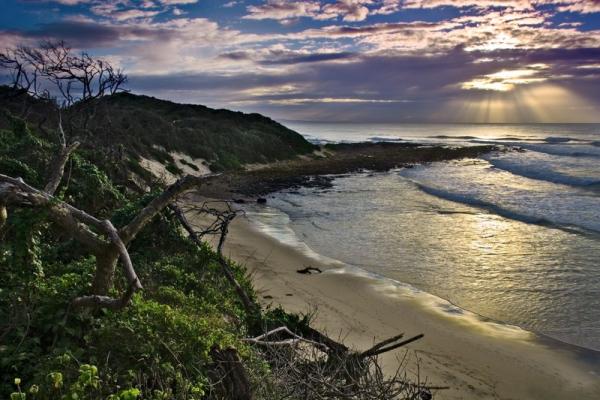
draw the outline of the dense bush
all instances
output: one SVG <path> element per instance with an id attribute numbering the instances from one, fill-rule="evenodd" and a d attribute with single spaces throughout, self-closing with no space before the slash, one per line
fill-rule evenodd
<path id="1" fill-rule="evenodd" d="M 89 292 L 96 260 L 57 228 L 46 222 L 43 211 L 10 209 L 7 222 L 0 232 L 0 398 L 23 399 L 183 399 L 206 399 L 211 365 L 210 349 L 236 347 L 252 377 L 261 377 L 268 371 L 265 362 L 240 339 L 261 326 L 255 315 L 247 315 L 221 270 L 214 252 L 206 245 L 199 247 L 183 236 L 173 216 L 165 210 L 132 243 L 129 250 L 133 263 L 145 289 L 134 296 L 132 304 L 122 311 L 94 310 L 74 312 L 69 305 L 73 298 Z M 72 156 L 57 196 L 99 217 L 110 218 L 117 227 L 125 224 L 157 194 L 135 195 L 114 183 L 106 172 L 111 168 L 92 162 L 93 155 L 84 149 Z M 25 122 L 11 116 L 11 129 L 0 129 L 0 173 L 21 177 L 34 186 L 43 187 L 47 165 L 55 148 L 47 139 L 28 128 Z M 232 268 L 238 280 L 253 297 L 253 291 L 242 267 L 232 263 Z M 284 313 L 271 312 L 266 320 L 274 324 L 289 317 Z M 114 292 L 123 290 L 126 285 L 124 277 L 117 275 Z"/>
<path id="2" fill-rule="evenodd" d="M 170 172 L 177 174 L 181 172 L 175 164 L 170 152 L 179 152 L 205 160 L 213 171 L 236 170 L 246 163 L 260 163 L 286 159 L 313 151 L 315 147 L 297 133 L 263 115 L 213 109 L 199 105 L 179 104 L 146 96 L 123 93 L 118 93 L 83 105 L 77 104 L 63 112 L 70 122 L 64 125 L 68 135 L 83 139 L 84 148 L 90 151 L 89 159 L 97 164 L 104 164 L 109 175 L 120 182 L 119 170 L 127 169 L 128 160 L 142 156 L 156 160 L 168 166 Z M 6 108 L 18 115 L 28 103 L 28 117 L 33 127 L 42 124 L 47 131 L 56 126 L 57 122 L 55 114 L 46 102 L 28 97 L 24 95 L 15 97 L 7 87 L 0 86 L 0 108 Z M 7 128 L 6 120 L 0 116 L 0 128 Z M 88 118 L 91 109 L 94 117 Z"/>

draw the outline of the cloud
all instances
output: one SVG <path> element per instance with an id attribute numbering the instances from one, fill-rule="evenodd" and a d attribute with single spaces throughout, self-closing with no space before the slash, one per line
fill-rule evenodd
<path id="1" fill-rule="evenodd" d="M 256 6 L 255 4 L 247 7 L 248 14 L 243 17 L 244 19 L 265 20 L 263 19 L 285 20 L 303 17 L 309 17 L 314 18 L 320 13 L 321 6 L 319 1 L 301 1 L 279 0 L 267 0 L 264 4 Z"/>
<path id="2" fill-rule="evenodd" d="M 469 81 L 462 83 L 461 88 L 468 90 L 480 90 L 509 91 L 514 90 L 516 86 L 543 82 L 547 80 L 545 76 L 540 76 L 540 72 L 550 67 L 547 64 L 534 64 L 522 69 L 505 69 L 473 79 Z"/>
<path id="3" fill-rule="evenodd" d="M 286 105 L 316 104 L 331 103 L 338 103 L 342 104 L 347 103 L 362 104 L 366 103 L 375 104 L 404 103 L 408 102 L 407 100 L 385 99 L 352 98 L 339 98 L 325 97 L 323 98 L 297 98 L 275 99 L 262 99 L 241 101 L 237 103 L 248 104 L 258 102 L 266 102 L 267 104 Z"/>
<path id="4" fill-rule="evenodd" d="M 318 19 L 325 19 L 341 17 L 345 21 L 362 21 L 366 19 L 369 14 L 369 10 L 365 5 L 370 4 L 374 2 L 370 0 L 340 0 L 335 3 L 324 5 Z"/>
<path id="5" fill-rule="evenodd" d="M 198 2 L 200 0 L 157 0 L 160 4 L 165 5 L 179 5 L 194 4 Z"/>
<path id="6" fill-rule="evenodd" d="M 154 17 L 160 13 L 160 11 L 147 11 L 135 9 L 113 12 L 111 15 L 112 18 L 118 21 L 125 21 L 133 19 L 150 18 Z"/>
<path id="7" fill-rule="evenodd" d="M 527 91 L 543 94 L 542 87 L 560 88 L 596 107 L 600 91 L 600 30 L 590 29 L 589 17 L 578 19 L 578 14 L 593 12 L 592 2 L 573 0 L 481 0 L 310 0 L 304 1 L 268 0 L 241 7 L 221 7 L 215 15 L 195 19 L 191 0 L 172 1 L 146 0 L 60 0 L 89 4 L 72 10 L 65 18 L 23 28 L 0 31 L 2 44 L 32 43 L 41 38 L 64 39 L 75 47 L 99 52 L 129 72 L 132 90 L 178 101 L 203 103 L 218 107 L 237 107 L 289 119 L 336 119 L 382 121 L 404 120 L 409 121 L 443 120 L 444 104 L 485 101 L 486 97 L 517 98 Z M 282 26 L 256 23 L 261 20 L 277 20 Z M 231 23 L 231 17 L 243 17 L 245 21 Z M 402 18 L 396 18 L 393 13 L 404 13 Z M 447 6 L 454 10 L 436 10 Z M 301 23 L 285 26 L 300 19 Z"/>
<path id="8" fill-rule="evenodd" d="M 98 0 L 21 0 L 25 2 L 36 3 L 55 3 L 65 5 L 72 6 L 80 4 L 86 4 L 91 3 Z"/>
<path id="9" fill-rule="evenodd" d="M 333 3 L 323 3 L 317 0 L 304 1 L 284 0 L 267 0 L 263 5 L 252 5 L 247 7 L 248 14 L 243 17 L 245 19 L 253 19 L 257 20 L 270 19 L 278 20 L 284 23 L 290 20 L 304 17 L 316 20 L 328 20 L 340 18 L 345 21 L 362 21 L 366 19 L 370 11 L 367 5 L 374 4 L 374 0 L 338 0 Z"/>
<path id="10" fill-rule="evenodd" d="M 584 13 L 582 14 L 596 13 L 600 12 L 600 2 L 592 0 L 587 1 L 583 1 L 571 2 L 568 4 L 562 5 L 557 8 L 558 11 L 561 12 Z"/>

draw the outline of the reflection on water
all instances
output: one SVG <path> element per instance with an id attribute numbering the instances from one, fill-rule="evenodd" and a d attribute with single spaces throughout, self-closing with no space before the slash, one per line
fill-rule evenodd
<path id="1" fill-rule="evenodd" d="M 444 199 L 424 192 L 411 180 L 396 172 L 370 177 L 364 175 L 338 178 L 333 190 L 317 191 L 307 188 L 297 193 L 279 194 L 270 204 L 290 215 L 293 231 L 316 252 L 392 279 L 409 284 L 481 315 L 588 347 L 600 349 L 600 272 L 596 261 L 600 255 L 600 242 L 597 235 L 585 235 L 507 218 L 474 206 Z M 517 186 L 527 184 L 522 182 L 512 182 Z"/>
<path id="2" fill-rule="evenodd" d="M 304 189 L 297 193 L 278 194 L 270 204 L 286 213 L 284 234 L 302 251 L 322 254 L 416 288 L 421 299 L 435 303 L 435 309 L 448 315 L 476 315 L 457 311 L 467 309 L 484 316 L 555 337 L 568 342 L 600 350 L 600 248 L 600 124 L 513 124 L 327 124 L 291 123 L 291 127 L 315 142 L 364 141 L 412 141 L 453 145 L 493 144 L 519 147 L 522 151 L 491 153 L 479 160 L 439 163 L 382 174 L 343 177 L 336 180 L 333 190 Z M 380 286 L 397 297 L 406 288 L 392 281 L 381 280 Z M 425 298 L 428 292 L 439 297 Z"/>

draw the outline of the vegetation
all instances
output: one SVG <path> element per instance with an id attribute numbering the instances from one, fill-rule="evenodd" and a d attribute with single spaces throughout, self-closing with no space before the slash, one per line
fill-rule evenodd
<path id="1" fill-rule="evenodd" d="M 431 398 L 429 389 L 398 376 L 386 379 L 381 372 L 375 356 L 416 340 L 419 336 L 400 342 L 401 334 L 358 354 L 311 328 L 307 317 L 289 314 L 280 309 L 262 310 L 243 267 L 224 258 L 221 249 L 235 210 L 204 207 L 195 210 L 215 219 L 205 231 L 196 233 L 174 201 L 177 195 L 212 178 L 188 176 L 165 188 L 155 184 L 148 193 L 122 179 L 132 173 L 144 178 L 143 169 L 129 147 L 177 168 L 168 150 L 183 151 L 183 136 L 173 135 L 171 143 L 149 133 L 160 121 L 149 123 L 141 116 L 127 118 L 141 127 L 127 134 L 111 128 L 117 110 L 144 113 L 156 106 L 163 117 L 177 115 L 190 123 L 201 114 L 216 127 L 220 117 L 236 115 L 238 128 L 223 145 L 224 136 L 204 148 L 199 138 L 190 151 L 221 152 L 216 160 L 225 168 L 234 168 L 238 162 L 259 161 L 238 143 L 255 143 L 280 134 L 280 143 L 266 149 L 263 156 L 285 142 L 288 156 L 312 147 L 264 117 L 210 110 L 197 106 L 176 107 L 171 103 L 120 93 L 116 89 L 127 77 L 86 54 L 74 57 L 63 44 L 45 43 L 39 51 L 25 48 L 0 55 L 0 66 L 15 68 L 15 87 L 4 90 L 0 117 L 0 276 L 0 397 L 14 399 L 99 399 L 122 400 L 145 399 L 286 399 L 381 398 L 387 394 L 413 399 Z M 31 88 L 30 80 L 45 76 L 48 81 L 70 79 L 74 85 L 67 85 L 62 105 Z M 109 82 L 87 85 L 97 75 L 86 76 L 94 68 L 107 68 L 107 76 L 114 76 L 116 87 Z M 220 235 L 216 252 L 201 239 L 207 234 Z M 108 125 L 104 139 L 92 126 Z M 301 351 L 301 344 L 315 347 L 313 352 Z M 82 86 L 82 96 L 69 91 Z"/>
<path id="2" fill-rule="evenodd" d="M 170 167 L 170 173 L 181 174 L 170 152 L 177 152 L 205 160 L 214 172 L 236 169 L 247 163 L 263 163 L 286 159 L 313 151 L 315 147 L 297 133 L 264 116 L 224 110 L 215 110 L 201 105 L 184 105 L 128 93 L 118 93 L 91 100 L 84 105 L 77 103 L 63 110 L 63 118 L 70 122 L 64 126 L 67 136 L 81 141 L 85 149 L 96 152 L 93 158 L 94 162 L 115 165 L 108 171 L 117 174 L 131 160 L 139 160 L 140 156 L 156 160 Z M 40 134 L 47 136 L 57 125 L 56 114 L 48 102 L 32 98 L 26 94 L 15 94 L 13 90 L 5 86 L 0 88 L 0 107 L 20 116 L 26 110 L 27 118 L 32 126 L 41 126 Z M 6 121 L 0 121 L 0 127 L 7 128 Z M 92 117 L 82 117 L 91 113 Z"/>
<path id="3" fill-rule="evenodd" d="M 241 342 L 253 320 L 238 303 L 231 287 L 222 274 L 215 253 L 205 245 L 198 247 L 182 235 L 171 213 L 165 212 L 154 219 L 132 244 L 129 253 L 145 289 L 142 294 L 134 296 L 130 306 L 121 311 L 95 309 L 87 312 L 75 312 L 68 306 L 74 298 L 87 294 L 95 266 L 95 256 L 88 254 L 60 229 L 47 222 L 43 212 L 26 209 L 14 209 L 2 229 L 0 247 L 0 272 L 3 277 L 0 289 L 0 367 L 1 373 L 0 398 L 18 390 L 32 398 L 54 398 L 59 393 L 66 398 L 77 398 L 77 393 L 86 393 L 86 398 L 105 398 L 111 394 L 127 398 L 135 393 L 126 391 L 136 387 L 145 398 L 201 398 L 206 391 L 211 348 L 234 346 L 248 365 L 256 365 L 256 373 L 262 368 L 247 345 Z M 116 187 L 102 170 L 89 162 L 83 153 L 76 156 L 66 172 L 71 178 L 61 188 L 58 196 L 91 213 L 109 217 L 117 227 L 129 219 L 148 199 L 131 196 L 122 188 Z M 14 118 L 14 129 L 0 131 L 2 173 L 12 172 L 17 176 L 27 177 L 30 183 L 43 186 L 43 165 L 51 159 L 53 146 L 33 133 L 21 120 Z M 236 276 L 248 293 L 252 292 L 241 266 L 230 264 Z M 126 286 L 124 277 L 117 276 L 116 288 Z M 15 377 L 21 379 L 17 388 L 14 382 Z"/>

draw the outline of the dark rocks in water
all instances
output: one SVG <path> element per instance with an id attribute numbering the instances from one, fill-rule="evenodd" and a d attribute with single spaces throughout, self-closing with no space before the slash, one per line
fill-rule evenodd
<path id="1" fill-rule="evenodd" d="M 259 204 L 265 204 L 267 203 L 267 199 L 265 198 L 257 198 L 256 202 Z"/>
<path id="2" fill-rule="evenodd" d="M 243 204 L 247 202 L 243 199 L 234 199 L 233 202 L 239 204 Z"/>
<path id="3" fill-rule="evenodd" d="M 346 176 L 362 170 L 371 173 L 381 172 L 400 167 L 410 168 L 410 165 L 455 159 L 468 158 L 474 158 L 488 152 L 498 150 L 497 146 L 471 146 L 455 148 L 410 145 L 396 143 L 372 143 L 334 146 L 335 152 L 326 158 L 309 160 L 299 159 L 281 163 L 255 170 L 233 172 L 224 174 L 211 185 L 201 191 L 207 194 L 218 197 L 220 192 L 228 191 L 236 196 L 256 198 L 260 196 L 265 197 L 269 194 L 283 190 L 297 191 L 301 188 L 327 189 L 333 187 L 332 181 L 338 176 Z"/>
<path id="4" fill-rule="evenodd" d="M 297 273 L 304 274 L 312 274 L 313 272 L 316 273 L 322 273 L 322 270 L 319 268 L 309 266 L 302 269 L 296 271 Z"/>

